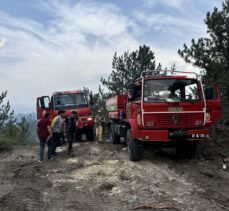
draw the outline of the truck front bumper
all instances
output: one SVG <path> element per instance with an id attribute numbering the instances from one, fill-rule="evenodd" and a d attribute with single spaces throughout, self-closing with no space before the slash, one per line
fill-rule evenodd
<path id="1" fill-rule="evenodd" d="M 208 140 L 209 138 L 209 129 L 193 129 L 191 130 L 177 130 L 173 131 L 163 130 L 141 130 L 139 133 L 139 137 L 136 139 L 139 139 L 141 141 L 157 141 L 164 142 L 171 141 L 175 141 L 179 139 L 184 139 L 192 141 L 196 140 L 199 141 L 204 140 Z"/>

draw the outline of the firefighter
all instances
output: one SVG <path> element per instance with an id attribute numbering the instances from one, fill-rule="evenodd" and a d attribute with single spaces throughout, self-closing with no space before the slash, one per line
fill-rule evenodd
<path id="1" fill-rule="evenodd" d="M 102 143 L 103 133 L 103 126 L 105 122 L 105 119 L 103 115 L 102 116 L 102 112 L 99 108 L 97 115 L 95 116 L 96 132 L 96 137 L 99 143 Z"/>
<path id="2" fill-rule="evenodd" d="M 69 156 L 71 154 L 73 155 L 72 143 L 73 143 L 75 136 L 76 138 L 77 130 L 77 122 L 79 118 L 77 113 L 76 111 L 72 111 L 70 116 L 67 118 L 66 119 L 66 131 L 68 139 L 69 144 L 68 147 L 68 152 Z"/>

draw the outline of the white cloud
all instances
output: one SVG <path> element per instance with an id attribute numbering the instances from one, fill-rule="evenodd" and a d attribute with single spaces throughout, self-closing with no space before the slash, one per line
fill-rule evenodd
<path id="1" fill-rule="evenodd" d="M 181 8 L 183 4 L 183 0 L 143 0 L 145 5 L 148 7 L 152 7 L 156 5 L 157 4 L 161 4 L 171 7 L 178 9 L 180 9 Z"/>
<path id="2" fill-rule="evenodd" d="M 56 90 L 68 90 L 82 88 L 82 86 L 88 86 L 91 88 L 97 88 L 100 76 L 110 73 L 111 69 L 112 58 L 115 51 L 122 52 L 125 50 L 132 50 L 138 47 L 139 43 L 134 36 L 135 24 L 125 16 L 121 15 L 117 8 L 111 5 L 101 5 L 80 3 L 73 5 L 55 1 L 49 4 L 42 4 L 44 8 L 53 14 L 56 17 L 45 26 L 38 22 L 32 21 L 28 19 L 15 18 L 3 12 L 0 13 L 0 37 L 6 37 L 8 44 L 5 48 L 0 48 L 0 57 L 4 58 L 0 60 L 1 67 L 0 71 L 1 79 L 0 77 L 1 89 L 8 90 L 9 99 L 13 105 L 35 105 L 35 98 L 41 95 L 48 94 Z M 12 62 L 4 62 L 8 60 Z"/>
<path id="3" fill-rule="evenodd" d="M 155 30 L 161 31 L 166 33 L 167 32 L 168 34 L 168 29 L 171 29 L 175 32 L 181 28 L 185 29 L 187 32 L 188 30 L 195 31 L 204 31 L 203 25 L 201 25 L 197 22 L 195 22 L 192 20 L 187 19 L 179 17 L 172 16 L 167 14 L 148 14 L 140 12 L 138 13 L 136 13 L 136 17 L 141 21 L 147 24 L 148 26 L 153 27 L 154 27 Z"/>
<path id="4" fill-rule="evenodd" d="M 5 46 L 7 42 L 8 41 L 4 38 L 3 38 L 1 39 L 0 40 L 0 49 L 4 47 L 5 47 Z"/>

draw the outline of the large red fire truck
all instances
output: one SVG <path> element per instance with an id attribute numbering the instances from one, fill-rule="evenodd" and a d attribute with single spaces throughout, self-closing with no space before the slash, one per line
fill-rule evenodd
<path id="1" fill-rule="evenodd" d="M 64 122 L 65 118 L 69 116 L 70 116 L 72 111 L 77 111 L 78 114 L 82 124 L 78 124 L 78 135 L 80 138 L 82 133 L 86 134 L 88 140 L 93 140 L 94 138 L 94 130 L 93 132 L 94 121 L 92 115 L 92 111 L 90 107 L 90 101 L 84 93 L 80 90 L 75 90 L 77 91 L 68 91 L 54 92 L 51 97 L 47 96 L 38 97 L 37 100 L 36 107 L 37 105 L 37 119 L 41 119 L 44 112 L 45 111 L 49 112 L 52 120 L 55 116 L 57 116 L 59 110 L 65 110 L 63 122 Z"/>
<path id="2" fill-rule="evenodd" d="M 143 142 L 154 142 L 177 146 L 177 149 L 182 150 L 185 155 L 190 158 L 195 154 L 196 144 L 199 141 L 205 141 L 209 138 L 210 128 L 217 119 L 221 117 L 221 101 L 219 89 L 217 85 L 209 82 L 203 84 L 200 77 L 196 74 L 192 72 L 166 71 L 166 74 L 155 75 L 155 71 L 145 71 L 138 80 L 134 82 L 126 95 L 116 95 L 106 100 L 106 107 L 108 111 L 108 117 L 111 123 L 110 130 L 110 139 L 113 144 L 119 143 L 121 136 L 125 139 L 127 143 L 130 160 L 135 161 L 141 159 L 141 148 Z"/>

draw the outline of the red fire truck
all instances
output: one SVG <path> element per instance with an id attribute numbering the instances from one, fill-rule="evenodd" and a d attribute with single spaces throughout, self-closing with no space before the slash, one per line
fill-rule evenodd
<path id="1" fill-rule="evenodd" d="M 78 124 L 78 137 L 81 137 L 81 134 L 86 134 L 88 140 L 93 140 L 94 138 L 94 130 L 93 132 L 94 121 L 92 115 L 92 111 L 90 107 L 90 102 L 84 93 L 80 90 L 75 90 L 77 91 L 70 91 L 54 92 L 51 97 L 47 96 L 38 97 L 37 100 L 36 107 L 37 105 L 37 119 L 41 119 L 44 111 L 46 111 L 50 113 L 51 119 L 58 115 L 57 114 L 59 110 L 63 110 L 65 111 L 64 116 L 65 118 L 69 116 L 70 116 L 72 111 L 77 111 L 77 112 L 79 116 L 82 121 L 81 124 Z M 64 118 L 63 121 L 64 123 Z"/>
<path id="2" fill-rule="evenodd" d="M 108 117 L 111 123 L 110 130 L 110 139 L 113 144 L 119 143 L 121 136 L 127 141 L 129 157 L 132 161 L 140 160 L 141 156 L 141 147 L 143 142 L 152 142 L 163 143 L 163 145 L 174 145 L 188 157 L 190 158 L 195 154 L 196 144 L 199 141 L 206 141 L 209 137 L 209 129 L 217 119 L 221 117 L 221 100 L 218 86 L 209 82 L 203 84 L 200 77 L 196 74 L 192 72 L 166 71 L 166 74 L 155 75 L 155 71 L 145 71 L 138 80 L 134 82 L 126 95 L 116 95 L 106 100 L 106 107 L 108 111 Z"/>

